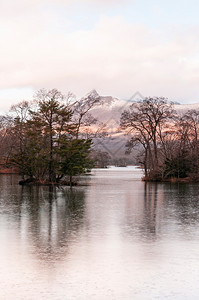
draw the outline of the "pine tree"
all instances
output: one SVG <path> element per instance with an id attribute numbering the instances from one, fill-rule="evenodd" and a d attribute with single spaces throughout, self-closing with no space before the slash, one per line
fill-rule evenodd
<path id="1" fill-rule="evenodd" d="M 26 175 L 34 181 L 42 183 L 58 183 L 66 174 L 70 179 L 70 185 L 72 185 L 73 176 L 85 173 L 87 169 L 91 168 L 91 161 L 89 156 L 91 145 L 91 140 L 78 139 L 76 135 L 76 130 L 77 124 L 72 121 L 73 112 L 64 102 L 64 97 L 60 92 L 55 89 L 49 91 L 41 90 L 36 94 L 37 100 L 37 108 L 33 110 L 29 109 L 29 118 L 22 124 L 20 120 L 16 119 L 14 129 L 16 133 L 19 128 L 23 128 L 23 143 L 18 142 L 12 157 L 12 163 L 20 169 L 21 174 Z M 21 136 L 19 133 L 19 140 L 21 140 Z"/>
<path id="2" fill-rule="evenodd" d="M 70 136 L 73 127 L 70 123 L 72 115 L 72 111 L 68 107 L 62 104 L 64 97 L 58 90 L 54 89 L 49 91 L 41 90 L 37 93 L 38 105 L 38 110 L 35 112 L 31 110 L 31 119 L 28 123 L 37 131 L 39 131 L 37 136 L 42 136 L 43 140 L 43 144 L 42 149 L 46 149 L 41 152 L 43 153 L 48 165 L 48 178 L 49 182 L 56 182 L 57 164 L 57 149 L 59 146 L 62 135 L 66 136 Z M 32 132 L 34 137 L 35 132 Z"/>
<path id="3" fill-rule="evenodd" d="M 75 140 L 68 140 L 62 141 L 62 144 L 60 148 L 59 153 L 62 159 L 60 163 L 60 170 L 61 174 L 68 175 L 69 177 L 70 186 L 72 186 L 73 182 L 73 177 L 81 174 L 85 173 L 93 167 L 93 162 L 89 156 L 92 142 L 91 140 L 77 139 L 73 139 Z"/>

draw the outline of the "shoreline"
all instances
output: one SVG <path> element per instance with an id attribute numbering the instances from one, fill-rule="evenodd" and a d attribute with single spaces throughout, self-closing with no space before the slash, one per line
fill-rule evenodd
<path id="1" fill-rule="evenodd" d="M 157 179 L 157 178 L 155 179 L 147 177 L 144 177 L 140 180 L 147 182 L 158 182 L 163 183 L 167 182 L 174 183 L 195 183 L 199 182 L 199 177 L 192 178 L 192 177 L 179 178 L 175 177 L 167 178 L 161 178 Z"/>

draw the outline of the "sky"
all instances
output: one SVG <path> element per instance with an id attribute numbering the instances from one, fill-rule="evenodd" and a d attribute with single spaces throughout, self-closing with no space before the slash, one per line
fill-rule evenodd
<path id="1" fill-rule="evenodd" d="M 51 89 L 56 88 L 65 93 L 72 92 L 78 97 L 82 97 L 94 88 L 101 95 L 110 95 L 123 99 L 128 99 L 138 91 L 144 96 L 163 96 L 172 101 L 177 101 L 183 103 L 194 103 L 199 102 L 199 20 L 198 16 L 199 6 L 199 0 L 166 0 L 28 0 L 1 0 L 0 5 L 0 36 L 1 40 L 0 55 L 0 110 L 8 110 L 11 104 L 15 104 L 23 100 L 31 99 L 35 91 L 41 88 Z"/>

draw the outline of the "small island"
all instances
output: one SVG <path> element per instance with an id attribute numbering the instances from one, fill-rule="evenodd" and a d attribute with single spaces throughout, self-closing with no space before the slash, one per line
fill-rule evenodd
<path id="1" fill-rule="evenodd" d="M 13 105 L 11 109 L 12 117 L 9 128 L 12 141 L 7 162 L 7 167 L 14 167 L 22 177 L 19 183 L 21 185 L 54 185 L 63 184 L 72 186 L 78 183 L 73 179 L 78 175 L 88 173 L 93 166 L 93 161 L 90 156 L 92 141 L 89 137 L 85 138 L 81 131 L 84 126 L 91 126 L 93 121 L 85 118 L 90 108 L 100 100 L 95 97 L 87 97 L 81 103 L 77 102 L 69 103 L 64 95 L 56 89 L 48 90 L 42 90 L 38 91 L 35 99 L 32 103 L 24 101 L 16 105 Z"/>

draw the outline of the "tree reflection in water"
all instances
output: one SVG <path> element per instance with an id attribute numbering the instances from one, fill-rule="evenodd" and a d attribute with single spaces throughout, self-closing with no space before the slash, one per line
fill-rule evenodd
<path id="1" fill-rule="evenodd" d="M 29 197 L 33 199 L 28 200 L 27 207 L 29 210 L 29 222 L 28 229 L 32 242 L 34 243 L 35 253 L 39 254 L 41 259 L 52 260 L 61 259 L 62 254 L 64 254 L 68 248 L 70 243 L 75 241 L 84 215 L 84 204 L 85 194 L 83 189 L 81 190 L 76 189 L 74 190 L 62 188 L 58 189 L 55 187 L 33 187 L 29 189 Z M 26 196 L 27 192 L 24 193 Z"/>
<path id="2" fill-rule="evenodd" d="M 40 186 L 18 186 L 16 183 L 16 178 L 9 176 L 0 177 L 1 192 L 0 193 L 0 202 L 1 212 L 3 212 L 1 221 L 5 224 L 8 223 L 15 223 L 15 228 L 24 244 L 32 254 L 39 256 L 39 260 L 45 261 L 61 260 L 63 255 L 67 252 L 71 243 L 75 242 L 84 217 L 85 187 L 80 187 L 72 189 L 66 187 Z"/>
<path id="3" fill-rule="evenodd" d="M 153 183 L 140 183 L 140 189 L 138 189 L 136 184 L 135 189 L 131 189 L 128 185 L 121 187 L 118 185 L 114 185 L 116 191 L 112 189 L 112 185 L 104 185 L 104 189 L 101 195 L 94 185 L 90 187 L 86 202 L 87 206 L 85 208 L 85 191 L 87 191 L 87 187 L 79 187 L 72 189 L 65 187 L 58 188 L 50 186 L 37 187 L 26 186 L 22 187 L 17 184 L 18 180 L 18 176 L 6 176 L 4 175 L 0 177 L 0 220 L 3 233 L 3 226 L 6 233 L 9 228 L 14 228 L 16 234 L 23 243 L 25 251 L 28 247 L 28 252 L 38 256 L 39 261 L 50 261 L 61 260 L 66 253 L 70 250 L 72 245 L 78 242 L 80 236 L 83 236 L 87 231 L 90 235 L 94 230 L 94 235 L 104 234 L 109 228 L 107 224 L 114 224 L 119 227 L 119 232 L 128 239 L 137 239 L 144 242 L 151 242 L 171 236 L 176 234 L 176 230 L 182 234 L 187 233 L 187 237 L 198 228 L 199 216 L 199 187 L 195 184 Z M 115 198 L 119 194 L 122 200 L 112 202 L 108 196 L 113 194 Z M 92 227 L 85 228 L 85 218 L 87 223 L 92 222 Z M 87 213 L 93 211 L 93 219 L 91 214 Z M 91 201 L 94 197 L 95 201 Z"/>
<path id="4" fill-rule="evenodd" d="M 148 239 L 153 238 L 156 236 L 157 230 L 156 218 L 157 218 L 157 192 L 158 190 L 157 183 L 147 183 L 146 181 L 144 189 L 144 213 L 143 226 L 142 231 L 146 232 L 145 233 L 144 236 L 147 236 Z"/>
<path id="5" fill-rule="evenodd" d="M 161 238 L 168 237 L 173 234 L 175 234 L 174 229 L 175 228 L 179 230 L 183 233 L 190 232 L 188 231 L 199 223 L 199 188 L 197 184 L 171 183 L 155 183 L 145 182 L 143 190 L 145 192 L 140 192 L 136 197 L 132 196 L 126 200 L 126 214 L 124 230 L 127 237 L 131 236 L 131 238 L 146 241 L 154 241 Z"/>
<path id="6" fill-rule="evenodd" d="M 128 197 L 126 200 L 126 216 L 125 220 L 126 220 L 124 228 L 127 237 L 131 236 L 131 238 L 146 241 L 153 241 L 157 239 L 159 232 L 159 225 L 158 218 L 159 218 L 158 214 L 160 210 L 159 207 L 163 205 L 163 201 L 164 201 L 162 193 L 158 188 L 158 184 L 154 183 L 144 182 L 142 190 L 138 193 L 130 195 Z"/>
<path id="7" fill-rule="evenodd" d="M 181 226 L 185 226 L 189 225 L 193 226 L 197 224 L 198 224 L 199 218 L 199 188 L 198 184 L 190 183 L 181 183 L 171 184 L 167 183 L 169 184 L 164 184 L 164 191 L 165 205 L 170 208 L 169 214 L 169 218 L 171 218 L 176 219 Z"/>

